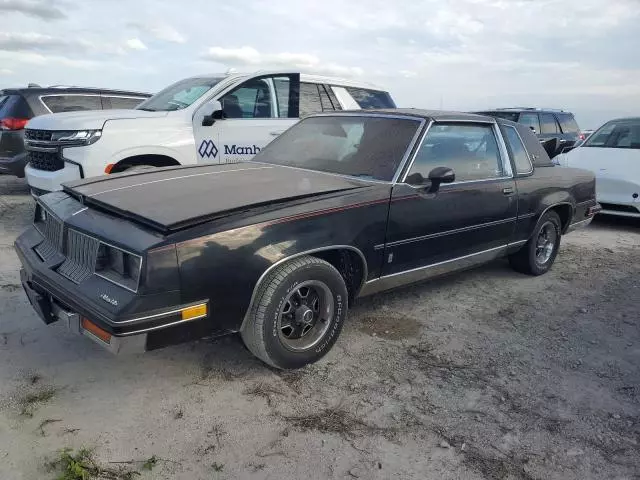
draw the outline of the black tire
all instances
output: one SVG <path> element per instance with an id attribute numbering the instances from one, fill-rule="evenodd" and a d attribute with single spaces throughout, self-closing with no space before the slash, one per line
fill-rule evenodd
<path id="1" fill-rule="evenodd" d="M 541 275 L 549 271 L 553 264 L 557 255 L 560 244 L 562 227 L 560 218 L 557 213 L 551 211 L 544 214 L 540 219 L 532 235 L 526 244 L 517 252 L 509 256 L 509 260 L 512 267 L 516 271 L 527 274 L 536 276 Z M 542 249 L 538 246 L 542 231 L 547 228 L 552 229 L 554 233 L 553 241 L 548 243 L 550 249 L 545 255 L 540 255 Z"/>
<path id="2" fill-rule="evenodd" d="M 262 282 L 241 333 L 242 339 L 247 347 L 254 355 L 273 367 L 280 369 L 296 369 L 319 360 L 331 349 L 340 334 L 348 309 L 348 293 L 344 280 L 338 271 L 329 263 L 321 259 L 309 256 L 304 256 L 285 263 L 274 269 Z M 313 335 L 307 338 L 295 338 L 293 329 L 289 330 L 292 338 L 286 338 L 287 329 L 284 315 L 291 315 L 289 322 L 297 322 L 299 311 L 304 311 L 304 299 L 297 308 L 293 306 L 296 302 L 296 297 L 305 288 L 319 289 L 326 300 L 324 304 L 318 306 L 318 318 L 326 313 L 321 313 L 319 309 L 328 310 L 327 304 L 332 303 L 331 313 L 324 321 L 315 319 Z M 311 346 L 304 348 L 304 342 L 312 341 L 316 335 L 320 336 Z M 294 350 L 291 344 L 300 341 L 300 347 Z M 287 306 L 290 313 L 286 314 Z M 311 287 L 304 287 L 312 283 Z"/>
<path id="3" fill-rule="evenodd" d="M 122 172 L 131 173 L 143 172 L 156 169 L 157 167 L 152 165 L 144 164 L 140 164 L 136 165 L 132 165 L 122 170 Z"/>

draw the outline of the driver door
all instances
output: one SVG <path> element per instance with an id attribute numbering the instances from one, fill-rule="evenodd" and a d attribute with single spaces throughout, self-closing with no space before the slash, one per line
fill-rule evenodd
<path id="1" fill-rule="evenodd" d="M 473 259 L 485 253 L 489 256 L 507 245 L 513 233 L 517 212 L 516 190 L 509 159 L 497 140 L 497 127 L 491 123 L 457 123 L 437 122 L 428 130 L 407 173 L 407 178 L 416 172 L 427 178 L 431 170 L 437 167 L 451 168 L 455 173 L 455 182 L 448 184 L 442 184 L 435 193 L 404 182 L 397 183 L 393 188 L 388 222 L 383 271 L 383 275 L 397 274 L 419 268 L 449 264 L 454 267 L 460 262 Z"/>
<path id="2" fill-rule="evenodd" d="M 194 114 L 194 129 L 196 152 L 199 163 L 232 163 L 250 160 L 258 152 L 281 133 L 298 121 L 299 113 L 299 74 L 283 73 L 252 77 L 219 98 L 225 117 L 209 126 L 202 125 L 203 114 Z"/>

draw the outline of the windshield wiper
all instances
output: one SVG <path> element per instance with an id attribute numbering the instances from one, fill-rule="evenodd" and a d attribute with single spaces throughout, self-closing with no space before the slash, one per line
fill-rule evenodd
<path id="1" fill-rule="evenodd" d="M 140 108 L 141 107 L 137 108 L 139 110 L 153 112 L 157 111 L 154 109 L 144 107 Z"/>

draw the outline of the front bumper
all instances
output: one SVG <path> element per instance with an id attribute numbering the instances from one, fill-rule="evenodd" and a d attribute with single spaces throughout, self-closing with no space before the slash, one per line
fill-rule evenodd
<path id="1" fill-rule="evenodd" d="M 28 184 L 36 194 L 43 192 L 50 192 L 62 190 L 62 183 L 78 180 L 82 178 L 79 166 L 65 161 L 63 169 L 55 171 L 48 171 L 35 169 L 28 164 L 24 169 Z"/>
<path id="2" fill-rule="evenodd" d="M 84 328 L 87 324 L 82 319 L 80 314 L 69 310 L 44 291 L 37 288 L 30 279 L 25 269 L 20 271 L 22 285 L 30 303 L 36 312 L 47 325 L 60 320 L 70 332 L 86 336 L 103 347 L 115 354 L 124 353 L 141 353 L 146 351 L 147 333 L 125 337 L 114 336 L 105 331 L 101 334 L 96 334 L 96 330 Z"/>
<path id="3" fill-rule="evenodd" d="M 162 294 L 142 296 L 129 292 L 116 292 L 113 285 L 98 277 L 86 281 L 92 285 L 75 284 L 58 274 L 53 263 L 44 263 L 33 249 L 42 242 L 42 237 L 36 229 L 30 228 L 16 240 L 15 249 L 22 265 L 21 282 L 31 304 L 46 325 L 60 320 L 72 331 L 86 336 L 113 353 L 123 353 L 142 352 L 215 334 L 209 320 L 209 306 L 207 300 L 181 305 L 179 292 L 166 292 Z M 185 318 L 184 311 L 202 304 L 206 305 L 202 313 Z M 107 298 L 119 298 L 121 307 L 115 307 L 99 297 L 106 291 Z M 145 307 L 152 304 L 153 308 Z"/>

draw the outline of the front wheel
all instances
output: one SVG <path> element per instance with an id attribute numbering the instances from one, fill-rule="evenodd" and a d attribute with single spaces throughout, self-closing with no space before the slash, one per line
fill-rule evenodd
<path id="1" fill-rule="evenodd" d="M 139 164 L 137 165 L 133 165 L 128 167 L 123 170 L 122 171 L 122 172 L 131 173 L 135 173 L 149 171 L 158 168 L 152 165 L 144 164 Z"/>
<path id="2" fill-rule="evenodd" d="M 516 270 L 520 272 L 532 275 L 541 275 L 549 271 L 553 264 L 557 255 L 559 249 L 562 229 L 561 225 L 561 221 L 557 213 L 551 211 L 543 215 L 528 242 L 518 251 L 509 257 L 510 264 Z"/>
<path id="3" fill-rule="evenodd" d="M 348 308 L 348 292 L 343 278 L 333 266 L 324 260 L 309 256 L 305 256 L 280 265 L 271 272 L 259 287 L 258 292 L 241 333 L 244 343 L 251 352 L 266 363 L 280 369 L 296 369 L 319 360 L 331 349 L 340 334 Z"/>

